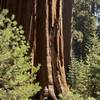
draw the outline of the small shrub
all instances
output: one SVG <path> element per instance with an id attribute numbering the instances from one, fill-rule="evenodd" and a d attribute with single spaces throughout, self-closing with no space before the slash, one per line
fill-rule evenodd
<path id="1" fill-rule="evenodd" d="M 31 61 L 31 57 L 28 56 L 28 51 L 30 46 L 29 45 L 26 41 L 24 34 L 24 32 L 22 28 L 22 26 L 18 26 L 18 25 L 14 18 L 16 16 L 12 15 L 10 19 L 8 16 L 8 10 L 4 9 L 5 10 L 0 10 L 0 100 L 28 100 L 29 97 L 34 95 L 40 90 L 39 83 L 35 83 L 36 75 L 35 73 L 40 69 L 37 67 L 32 66 Z"/>
<path id="2" fill-rule="evenodd" d="M 96 100 L 96 99 L 92 97 L 84 98 L 79 94 L 78 93 L 74 91 L 74 92 L 69 91 L 66 95 L 65 93 L 59 95 L 59 100 Z"/>

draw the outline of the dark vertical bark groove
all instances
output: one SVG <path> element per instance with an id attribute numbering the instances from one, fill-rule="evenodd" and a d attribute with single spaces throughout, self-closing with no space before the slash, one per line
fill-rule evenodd
<path id="1" fill-rule="evenodd" d="M 71 49 L 71 42 L 72 34 L 71 30 L 72 20 L 72 8 L 74 0 L 70 0 L 66 1 L 68 0 L 63 0 L 63 28 L 64 34 L 63 32 L 64 36 L 64 64 L 66 68 L 70 63 L 71 57 L 71 51 L 70 53 Z"/>

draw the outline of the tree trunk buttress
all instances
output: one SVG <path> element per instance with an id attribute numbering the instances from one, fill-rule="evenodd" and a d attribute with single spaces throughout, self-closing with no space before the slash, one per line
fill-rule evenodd
<path id="1" fill-rule="evenodd" d="M 67 87 L 68 89 L 66 82 L 64 66 L 64 62 L 63 45 L 63 38 L 62 21 L 62 1 L 60 0 L 42 0 L 42 3 L 38 0 L 37 5 L 37 44 L 36 42 L 37 47 L 36 52 L 37 60 L 36 64 L 39 63 L 42 65 L 38 75 L 38 79 L 39 79 L 41 85 L 44 87 L 43 92 L 44 93 L 43 95 L 45 96 L 45 93 L 48 89 L 48 96 L 50 96 L 53 100 L 57 100 L 57 99 L 56 95 L 63 92 L 67 91 Z M 47 88 L 46 91 L 45 90 L 45 88 Z"/>

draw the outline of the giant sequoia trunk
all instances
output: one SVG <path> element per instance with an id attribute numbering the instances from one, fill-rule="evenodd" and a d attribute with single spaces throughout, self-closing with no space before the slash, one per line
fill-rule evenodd
<path id="1" fill-rule="evenodd" d="M 57 100 L 56 95 L 60 93 L 65 91 L 67 88 L 66 80 L 65 78 L 64 61 L 63 44 L 63 38 L 62 21 L 62 1 L 60 0 L 42 0 L 42 4 L 40 0 L 37 0 L 37 4 L 36 19 L 37 24 L 36 29 L 36 53 L 34 57 L 35 61 L 34 63 L 36 64 L 40 63 L 41 64 L 41 68 L 38 74 L 38 80 L 39 80 L 41 85 L 43 86 L 43 90 L 41 98 L 48 95 L 48 97 L 49 95 L 52 99 Z"/>
<path id="2" fill-rule="evenodd" d="M 59 93 L 66 92 L 68 91 L 68 87 L 66 81 L 64 63 L 64 61 L 69 62 L 70 45 L 71 37 L 71 31 L 70 33 L 71 26 L 71 22 L 70 24 L 71 18 L 72 2 L 69 2 L 73 0 L 0 0 L 1 6 L 10 9 L 11 13 L 14 13 L 18 22 L 23 25 L 26 35 L 27 39 L 31 45 L 32 54 L 33 62 L 32 62 L 35 66 L 39 64 L 41 64 L 41 67 L 39 72 L 38 73 L 37 79 L 42 87 L 43 88 L 40 94 L 40 99 L 38 100 L 44 100 L 42 99 L 46 96 L 51 98 L 51 100 L 57 100 L 57 96 Z M 67 13 L 67 17 L 66 14 L 62 16 L 62 10 L 62 9 L 64 3 L 64 11 L 63 13 Z M 67 22 L 63 23 L 62 19 L 64 16 L 64 21 L 66 21 Z M 63 28 L 64 29 L 64 35 L 63 33 Z M 66 46 L 63 46 L 67 44 L 67 49 Z M 68 28 L 68 32 L 66 32 L 67 30 Z M 67 26 L 62 26 L 65 25 Z M 65 57 L 64 55 L 65 53 Z"/>

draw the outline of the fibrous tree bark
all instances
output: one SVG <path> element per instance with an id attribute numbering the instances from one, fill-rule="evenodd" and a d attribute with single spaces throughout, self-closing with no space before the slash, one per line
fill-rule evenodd
<path id="1" fill-rule="evenodd" d="M 0 0 L 1 6 L 5 7 L 10 9 L 11 13 L 14 13 L 18 22 L 23 25 L 25 31 L 26 37 L 29 42 L 31 46 L 32 53 L 33 65 L 37 66 L 35 65 L 41 64 L 41 67 L 38 73 L 37 79 L 42 87 L 43 88 L 41 92 L 40 93 L 40 99 L 38 100 L 43 100 L 44 97 L 50 97 L 51 99 L 52 100 L 57 100 L 57 96 L 59 93 L 66 92 L 67 94 L 68 89 L 68 85 L 67 85 L 64 65 L 64 61 L 68 62 L 67 61 L 67 59 L 66 59 L 67 57 L 69 62 L 69 56 L 66 52 L 70 53 L 70 49 L 71 31 L 70 33 L 71 26 L 71 22 L 70 24 L 71 19 L 72 5 L 70 1 L 73 1 L 71 0 Z M 63 7 L 64 7 L 64 11 L 63 13 L 67 13 L 67 16 L 62 14 Z M 69 29 L 68 34 L 65 30 Z M 67 22 L 68 22 L 67 26 L 65 28 L 64 24 L 65 26 Z M 65 46 L 67 42 L 67 47 L 65 50 Z M 65 3 L 69 6 L 67 8 L 66 5 L 63 3 Z M 65 18 L 68 21 L 65 23 L 62 22 L 66 21 Z M 67 49 L 69 50 L 67 52 L 66 49 Z M 69 22 L 68 20 L 67 17 L 68 19 L 69 17 Z M 71 10 L 66 10 L 69 9 Z"/>

